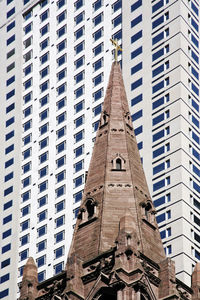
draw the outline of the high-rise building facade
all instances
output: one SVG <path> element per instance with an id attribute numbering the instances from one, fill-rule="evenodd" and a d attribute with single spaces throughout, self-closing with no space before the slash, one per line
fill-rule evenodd
<path id="1" fill-rule="evenodd" d="M 0 2 L 1 68 L 1 109 L 2 113 L 0 138 L 1 142 L 1 153 L 0 164 L 3 171 L 0 176 L 1 184 L 1 260 L 0 299 L 15 299 L 18 291 L 17 284 L 21 283 L 23 267 L 29 256 L 35 256 L 39 270 L 39 282 L 61 271 L 64 267 L 79 206 L 85 181 L 85 173 L 87 169 L 100 114 L 104 93 L 104 87 L 107 83 L 112 59 L 112 45 L 109 38 L 117 39 L 121 43 L 122 32 L 121 28 L 122 20 L 121 1 L 74 1 L 60 0 L 55 1 L 45 0 L 41 1 L 31 0 L 8 0 Z"/>
<path id="2" fill-rule="evenodd" d="M 138 143 L 150 190 L 157 212 L 157 220 L 166 253 L 176 262 L 176 276 L 190 286 L 191 278 L 191 273 L 196 261 L 200 259 L 200 219 L 199 215 L 200 203 L 199 199 L 200 185 L 200 170 L 199 166 L 200 158 L 199 139 L 200 135 L 199 124 L 199 2 L 194 0 L 176 1 L 171 0 L 145 1 L 133 1 L 128 7 L 124 2 L 122 8 L 123 16 L 123 45 L 124 51 L 123 61 L 124 79 L 131 107 L 131 112 Z M 125 35 L 125 28 L 130 28 Z"/>
<path id="3" fill-rule="evenodd" d="M 21 283 L 23 266 L 30 255 L 36 259 L 39 270 L 39 282 L 61 271 L 64 266 L 81 198 L 104 94 L 104 90 L 107 84 L 112 58 L 112 48 L 110 38 L 118 39 L 119 44 L 123 44 L 123 74 L 138 143 L 149 186 L 157 211 L 157 219 L 166 252 L 176 261 L 176 270 L 178 278 L 189 284 L 193 266 L 200 257 L 199 211 L 200 207 L 199 193 L 200 185 L 199 115 L 199 3 L 195 0 L 167 0 L 145 1 L 100 0 L 94 1 L 76 0 L 2 0 L 0 4 L 0 61 L 1 65 L 0 82 L 1 109 L 0 132 L 1 149 L 0 164 L 2 171 L 0 175 L 1 189 L 0 219 L 1 225 L 0 299 L 14 299 L 18 291 L 17 284 Z"/>

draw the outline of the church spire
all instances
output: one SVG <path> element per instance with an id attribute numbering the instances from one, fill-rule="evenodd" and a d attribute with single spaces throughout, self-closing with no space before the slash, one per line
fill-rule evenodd
<path id="1" fill-rule="evenodd" d="M 115 239 L 117 238 L 119 229 L 119 220 L 128 213 L 132 219 L 133 229 L 137 237 L 138 243 L 138 249 L 154 261 L 158 262 L 165 257 L 163 248 L 157 225 L 155 219 L 155 211 L 150 196 L 141 161 L 133 128 L 127 99 L 120 67 L 119 63 L 113 62 L 111 71 L 98 130 L 89 169 L 83 197 L 73 239 L 69 256 L 73 252 L 84 261 L 90 260 L 115 246 Z"/>

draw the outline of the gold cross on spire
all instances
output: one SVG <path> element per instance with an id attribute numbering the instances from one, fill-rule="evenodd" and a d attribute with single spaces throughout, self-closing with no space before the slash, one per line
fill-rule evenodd
<path id="1" fill-rule="evenodd" d="M 118 51 L 123 51 L 123 50 L 118 43 L 117 39 L 113 40 L 112 37 L 110 40 L 115 47 L 115 61 L 119 60 L 118 59 Z"/>

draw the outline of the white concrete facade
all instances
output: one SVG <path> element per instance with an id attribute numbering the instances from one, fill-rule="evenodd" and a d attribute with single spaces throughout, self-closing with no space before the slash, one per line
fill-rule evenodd
<path id="1" fill-rule="evenodd" d="M 157 211 L 159 225 L 166 253 L 176 261 L 177 277 L 190 286 L 190 276 L 194 265 L 200 256 L 200 238 L 198 220 L 200 205 L 198 186 L 199 177 L 198 173 L 200 157 L 199 142 L 199 110 L 198 79 L 199 65 L 198 32 L 199 20 L 197 13 L 200 5 L 194 0 L 188 0 L 120 1 L 109 0 L 87 1 L 8 0 L 0 3 L 0 57 L 1 69 L 0 92 L 1 98 L 0 107 L 2 112 L 0 137 L 1 147 L 0 165 L 3 170 L 0 175 L 2 201 L 0 205 L 1 232 L 0 299 L 15 299 L 18 291 L 17 286 L 21 281 L 22 270 L 28 256 L 33 256 L 37 261 L 40 280 L 45 280 L 64 268 L 83 188 L 92 150 L 93 142 L 112 61 L 112 47 L 109 37 L 116 37 L 123 46 L 123 74 L 137 138 L 149 186 Z M 15 34 L 15 39 L 8 40 Z"/>
<path id="2" fill-rule="evenodd" d="M 176 269 L 177 277 L 189 285 L 191 284 L 191 273 L 195 264 L 199 259 L 200 242 L 199 235 L 199 193 L 198 189 L 199 183 L 199 81 L 199 20 L 198 13 L 200 4 L 196 1 L 180 1 L 167 0 L 163 1 L 153 1 L 140 5 L 142 1 L 136 1 L 132 9 L 132 13 L 130 16 L 130 7 L 124 3 L 122 9 L 123 13 L 131 17 L 123 19 L 123 33 L 133 19 L 138 20 L 140 15 L 143 19 L 128 31 L 123 40 L 124 53 L 123 60 L 123 66 L 125 70 L 129 69 L 130 73 L 124 71 L 124 79 L 131 106 L 131 112 L 135 114 L 134 127 L 136 131 L 138 143 L 143 143 L 140 151 L 149 186 L 157 212 L 157 219 L 166 252 L 176 263 Z M 130 53 L 142 46 L 142 52 L 138 54 L 130 61 Z M 136 34 L 142 29 L 142 36 L 131 43 L 131 37 Z M 142 84 L 131 89 L 131 85 L 142 77 Z M 142 67 L 135 72 L 130 69 L 142 63 Z M 139 94 L 143 99 L 137 101 Z"/>

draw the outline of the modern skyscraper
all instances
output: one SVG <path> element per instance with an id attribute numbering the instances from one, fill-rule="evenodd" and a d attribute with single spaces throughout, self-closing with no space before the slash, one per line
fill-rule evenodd
<path id="1" fill-rule="evenodd" d="M 199 195 L 200 189 L 200 170 L 199 166 L 200 158 L 199 145 L 200 141 L 199 120 L 199 1 L 183 1 L 161 0 L 152 2 L 133 1 L 129 6 L 123 5 L 122 13 L 128 17 L 123 17 L 123 28 L 129 28 L 126 34 L 123 34 L 123 48 L 125 49 L 123 59 L 124 79 L 132 108 L 134 126 L 148 182 L 157 212 L 157 220 L 164 245 L 167 254 L 175 260 L 177 277 L 189 285 L 191 280 L 190 276 L 196 261 L 200 260 L 200 236 L 199 231 L 200 219 L 199 215 L 200 203 Z"/>
<path id="2" fill-rule="evenodd" d="M 178 278 L 189 284 L 193 266 L 200 257 L 199 211 L 200 207 L 199 193 L 200 189 L 199 110 L 199 4 L 196 0 L 116 1 L 100 0 L 94 1 L 6 0 L 0 2 L 0 56 L 1 70 L 0 91 L 2 116 L 0 122 L 0 132 L 1 150 L 0 164 L 2 171 L 0 175 L 2 200 L 0 205 L 1 233 L 0 237 L 1 251 L 0 299 L 13 299 L 17 292 L 17 285 L 21 280 L 22 270 L 28 256 L 34 256 L 37 260 L 40 281 L 53 275 L 63 268 L 79 206 L 98 121 L 111 64 L 112 48 L 110 37 L 118 39 L 119 44 L 123 43 L 123 74 L 139 147 L 149 187 L 158 213 L 157 218 L 166 253 L 176 261 L 176 270 Z"/>
<path id="3" fill-rule="evenodd" d="M 64 266 L 81 198 L 85 180 L 85 171 L 87 170 L 104 94 L 104 87 L 107 83 L 112 59 L 112 45 L 109 38 L 116 38 L 121 42 L 122 31 L 121 26 L 122 20 L 121 1 L 74 1 L 60 0 L 55 1 L 45 0 L 41 1 L 31 0 L 8 0 L 0 2 L 1 68 L 0 92 L 1 98 L 1 109 L 2 113 L 0 138 L 1 142 L 1 154 L 0 163 L 2 171 L 0 176 L 1 186 L 1 260 L 0 299 L 15 299 L 17 292 L 17 283 L 21 283 L 23 266 L 29 256 L 35 256 L 39 270 L 39 282 L 61 271 Z"/>

